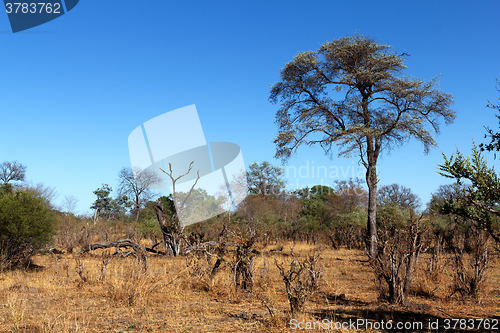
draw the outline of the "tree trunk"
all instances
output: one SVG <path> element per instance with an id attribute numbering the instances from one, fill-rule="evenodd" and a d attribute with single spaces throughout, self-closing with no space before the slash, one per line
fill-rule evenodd
<path id="1" fill-rule="evenodd" d="M 157 219 L 159 223 L 162 232 L 165 245 L 165 253 L 174 256 L 178 256 L 181 252 L 182 234 L 184 230 L 184 227 L 180 227 L 179 222 L 175 219 L 170 219 L 168 224 L 164 216 L 163 205 L 160 199 L 157 200 L 156 211 Z"/>
<path id="2" fill-rule="evenodd" d="M 375 163 L 369 161 L 366 174 L 366 180 L 369 191 L 368 210 L 367 233 L 367 244 L 369 247 L 370 255 L 375 256 L 377 249 L 377 231 L 376 220 L 377 198 L 377 180 L 376 167 Z"/>
<path id="3" fill-rule="evenodd" d="M 136 209 L 135 214 L 136 212 L 135 220 L 136 224 L 138 222 L 140 211 L 140 203 L 139 198 L 140 200 L 139 196 L 136 195 L 135 201 L 134 206 L 135 204 L 135 211 Z"/>

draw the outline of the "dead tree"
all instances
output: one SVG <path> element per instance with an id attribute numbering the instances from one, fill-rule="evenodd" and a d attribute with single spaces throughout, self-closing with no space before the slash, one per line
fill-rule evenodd
<path id="1" fill-rule="evenodd" d="M 112 254 L 112 257 L 127 257 L 131 255 L 137 257 L 143 266 L 144 272 L 147 272 L 148 268 L 146 252 L 144 250 L 140 245 L 129 239 L 121 240 L 106 243 L 101 243 L 89 244 L 82 246 L 80 250 L 77 254 L 80 255 L 88 253 L 98 249 L 104 249 L 115 248 L 115 253 Z M 121 251 L 122 247 L 127 251 Z M 129 247 L 133 250 L 128 250 Z"/>
<path id="2" fill-rule="evenodd" d="M 180 245 L 181 247 L 182 233 L 185 228 L 181 226 L 177 218 L 170 216 L 166 219 L 162 201 L 159 198 L 156 203 L 156 213 L 159 224 L 164 238 L 165 254 L 168 254 L 172 256 L 177 256 L 181 253 Z"/>
<path id="3" fill-rule="evenodd" d="M 188 194 L 183 199 L 181 203 L 178 202 L 178 198 L 176 190 L 176 182 L 183 177 L 190 173 L 194 162 L 190 162 L 187 172 L 177 177 L 174 178 L 171 164 L 169 162 L 169 172 L 166 171 L 160 168 L 160 170 L 166 174 L 171 180 L 172 184 L 172 197 L 174 202 L 176 214 L 166 217 L 164 210 L 163 204 L 160 199 L 157 200 L 156 211 L 157 218 L 163 235 L 165 246 L 165 253 L 173 256 L 177 256 L 181 254 L 181 244 L 183 239 L 184 225 L 182 225 L 182 220 L 184 212 L 184 207 L 197 183 L 200 177 L 198 170 L 196 179 Z"/>

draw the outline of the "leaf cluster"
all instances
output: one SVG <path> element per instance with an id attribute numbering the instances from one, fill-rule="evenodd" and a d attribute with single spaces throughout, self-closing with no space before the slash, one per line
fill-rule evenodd
<path id="1" fill-rule="evenodd" d="M 498 223 L 498 218 L 500 215 L 499 202 L 500 204 L 500 180 L 494 168 L 488 167 L 486 160 L 477 146 L 473 144 L 472 155 L 466 157 L 458 150 L 448 158 L 443 153 L 444 163 L 439 168 L 439 174 L 445 177 L 455 179 L 459 186 L 469 182 L 469 186 L 457 188 L 457 196 L 448 198 L 445 202 L 443 209 L 443 213 L 452 213 L 474 221 L 479 228 L 487 230 L 497 242 L 500 242 L 500 234 L 495 230 Z"/>

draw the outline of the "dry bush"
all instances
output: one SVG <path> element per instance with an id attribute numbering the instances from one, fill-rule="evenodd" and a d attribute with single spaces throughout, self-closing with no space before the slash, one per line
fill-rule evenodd
<path id="1" fill-rule="evenodd" d="M 422 227 L 422 216 L 416 217 L 411 210 L 410 213 L 409 221 L 405 221 L 406 218 L 401 210 L 395 206 L 388 206 L 379 220 L 379 237 L 377 254 L 373 255 L 368 253 L 370 264 L 375 274 L 376 283 L 380 298 L 387 299 L 390 303 L 395 304 L 403 305 L 407 302 L 413 275 L 416 269 L 418 260 L 423 248 L 422 239 L 422 235 L 425 231 Z"/>
<path id="2" fill-rule="evenodd" d="M 204 253 L 196 251 L 196 252 L 189 253 L 186 257 L 187 277 L 187 283 L 189 287 L 195 290 L 211 291 L 214 285 L 214 279 L 216 275 L 219 270 L 215 266 L 217 259 L 207 253 L 208 251 Z"/>
<path id="3" fill-rule="evenodd" d="M 474 225 L 470 225 L 464 234 L 456 230 L 452 241 L 453 249 L 452 261 L 453 269 L 453 278 L 454 282 L 452 295 L 458 293 L 465 298 L 471 298 L 478 299 L 490 261 L 490 254 L 488 248 L 488 244 L 489 234 L 484 230 L 477 229 Z"/>
<path id="4" fill-rule="evenodd" d="M 292 259 L 285 262 L 280 263 L 275 258 L 275 264 L 279 271 L 284 283 L 287 296 L 289 301 L 291 313 L 302 312 L 304 305 L 307 300 L 317 289 L 318 283 L 323 269 L 317 265 L 321 257 L 320 249 L 311 252 L 305 257 L 297 257 L 292 248 L 291 249 L 291 255 Z"/>

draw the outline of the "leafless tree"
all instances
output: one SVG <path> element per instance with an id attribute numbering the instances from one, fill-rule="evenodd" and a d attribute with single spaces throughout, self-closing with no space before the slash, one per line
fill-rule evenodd
<path id="1" fill-rule="evenodd" d="M 47 186 L 40 182 L 35 185 L 31 184 L 24 184 L 18 187 L 21 190 L 32 192 L 37 196 L 43 198 L 47 204 L 50 209 L 54 209 L 55 207 L 56 206 L 52 203 L 58 196 L 59 195 L 56 190 L 55 187 Z"/>
<path id="2" fill-rule="evenodd" d="M 75 210 L 78 202 L 78 200 L 75 196 L 71 195 L 67 196 L 66 195 L 63 201 L 63 207 L 62 207 L 66 213 L 68 213 L 75 214 Z"/>
<path id="3" fill-rule="evenodd" d="M 132 213 L 135 215 L 135 221 L 138 222 L 141 207 L 153 198 L 155 194 L 148 188 L 151 186 L 159 183 L 163 180 L 152 170 L 148 169 L 141 169 L 137 167 L 131 168 L 124 167 L 119 173 L 119 179 L 120 181 L 118 190 L 120 196 L 125 195 L 131 199 L 133 203 Z"/>
<path id="4" fill-rule="evenodd" d="M 182 201 L 178 202 L 178 194 L 176 190 L 176 185 L 177 181 L 191 172 L 194 162 L 190 162 L 187 172 L 177 177 L 174 177 L 171 164 L 169 162 L 169 167 L 168 172 L 160 168 L 160 170 L 166 174 L 170 179 L 172 183 L 172 196 L 174 203 L 176 212 L 175 216 L 166 216 L 162 202 L 158 198 L 157 203 L 156 212 L 158 221 L 164 238 L 165 248 L 165 252 L 175 256 L 179 255 L 181 252 L 181 246 L 182 236 L 185 226 L 181 224 L 182 219 L 184 215 L 183 209 L 198 181 L 200 177 L 198 171 L 196 179 L 190 190 L 186 195 L 182 196 Z"/>
<path id="5" fill-rule="evenodd" d="M 406 209 L 410 208 L 414 210 L 421 206 L 421 200 L 416 194 L 412 193 L 411 189 L 401 185 L 397 184 L 392 184 L 390 185 L 385 185 L 380 187 L 378 191 L 378 204 L 394 204 L 401 207 Z"/>
<path id="6" fill-rule="evenodd" d="M 17 161 L 9 162 L 7 161 L 0 164 L 0 182 L 7 184 L 12 181 L 25 181 L 25 174 L 26 166 L 25 166 Z"/>

